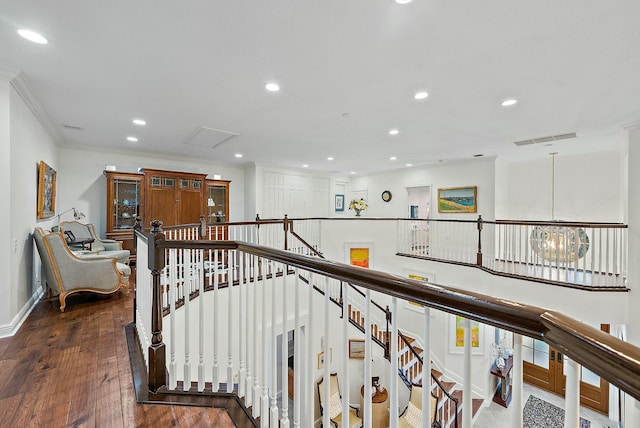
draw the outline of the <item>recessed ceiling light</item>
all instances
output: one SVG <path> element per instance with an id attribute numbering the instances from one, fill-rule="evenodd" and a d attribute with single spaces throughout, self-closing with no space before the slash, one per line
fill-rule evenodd
<path id="1" fill-rule="evenodd" d="M 390 130 L 389 131 L 389 135 L 397 135 L 399 134 L 399 130 L 397 129 L 392 129 Z"/>
<path id="2" fill-rule="evenodd" d="M 27 29 L 21 29 L 17 31 L 19 35 L 26 39 L 35 43 L 42 44 L 46 44 L 49 42 L 48 41 L 45 37 L 38 33 Z"/>
<path id="3" fill-rule="evenodd" d="M 141 119 L 133 119 L 133 124 L 137 125 L 142 126 L 146 125 L 146 121 L 145 121 Z"/>
<path id="4" fill-rule="evenodd" d="M 515 99 L 506 99 L 500 104 L 503 106 L 510 106 L 515 105 L 518 101 Z"/>
<path id="5" fill-rule="evenodd" d="M 405 164 L 406 167 L 409 167 L 414 166 L 410 163 Z"/>
<path id="6" fill-rule="evenodd" d="M 417 100 L 422 100 L 427 98 L 429 93 L 422 91 L 420 92 L 415 93 L 414 98 Z"/>
<path id="7" fill-rule="evenodd" d="M 303 164 L 302 166 L 303 168 L 307 168 L 310 166 L 307 164 Z"/>
<path id="8" fill-rule="evenodd" d="M 328 157 L 327 158 L 328 161 L 333 161 L 334 159 L 334 158 L 330 156 Z"/>
<path id="9" fill-rule="evenodd" d="M 241 158 L 244 156 L 240 153 L 236 153 L 234 156 L 237 158 Z"/>
<path id="10" fill-rule="evenodd" d="M 396 3 L 401 4 L 407 4 L 411 2 L 413 0 L 395 0 Z"/>
<path id="11" fill-rule="evenodd" d="M 389 159 L 393 161 L 397 160 L 397 157 L 395 156 L 391 156 Z"/>
<path id="12" fill-rule="evenodd" d="M 355 171 L 351 171 L 350 173 L 351 175 L 355 175 L 357 173 Z"/>
<path id="13" fill-rule="evenodd" d="M 138 142 L 138 138 L 132 136 L 128 136 L 127 139 L 128 141 L 133 142 Z"/>
<path id="14" fill-rule="evenodd" d="M 270 82 L 265 85 L 265 89 L 271 92 L 276 92 L 280 90 L 280 86 L 276 83 L 274 82 Z"/>

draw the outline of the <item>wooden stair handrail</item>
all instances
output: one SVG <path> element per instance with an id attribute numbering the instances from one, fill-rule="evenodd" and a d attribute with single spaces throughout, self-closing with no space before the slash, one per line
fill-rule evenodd
<path id="1" fill-rule="evenodd" d="M 616 338 L 560 313 L 533 306 L 459 289 L 422 282 L 368 269 L 364 269 L 329 260 L 309 257 L 285 251 L 237 241 L 169 241 L 162 239 L 148 240 L 150 254 L 160 249 L 171 248 L 212 249 L 237 249 L 246 253 L 266 258 L 288 265 L 357 285 L 395 297 L 416 302 L 429 307 L 541 340 L 554 347 L 640 401 L 640 348 Z"/>

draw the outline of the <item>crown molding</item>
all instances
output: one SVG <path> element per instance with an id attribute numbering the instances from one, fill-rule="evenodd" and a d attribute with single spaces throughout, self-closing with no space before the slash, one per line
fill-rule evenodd
<path id="1" fill-rule="evenodd" d="M 64 145 L 64 140 L 49 116 L 35 96 L 34 92 L 26 79 L 22 73 L 0 68 L 0 77 L 9 81 L 12 86 L 21 97 L 55 143 L 59 146 Z"/>
<path id="2" fill-rule="evenodd" d="M 640 120 L 637 120 L 626 124 L 623 124 L 621 127 L 627 131 L 630 132 L 638 130 L 640 130 Z"/>

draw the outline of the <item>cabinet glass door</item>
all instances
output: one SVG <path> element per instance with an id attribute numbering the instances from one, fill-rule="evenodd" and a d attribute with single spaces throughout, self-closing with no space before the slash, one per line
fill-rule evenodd
<path id="1" fill-rule="evenodd" d="M 139 214 L 140 194 L 140 182 L 136 180 L 114 179 L 114 201 L 113 220 L 114 230 L 132 229 L 135 223 L 135 217 Z"/>
<path id="2" fill-rule="evenodd" d="M 226 186 L 219 186 L 211 185 L 208 186 L 207 205 L 208 218 L 207 223 L 222 222 L 227 222 L 226 214 L 227 212 L 227 203 Z"/>

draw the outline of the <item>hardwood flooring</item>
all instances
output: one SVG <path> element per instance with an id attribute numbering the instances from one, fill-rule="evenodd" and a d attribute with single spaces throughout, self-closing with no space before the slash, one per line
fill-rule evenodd
<path id="1" fill-rule="evenodd" d="M 15 336 L 0 340 L 0 427 L 196 427 L 235 427 L 226 410 L 206 407 L 167 405 L 136 404 L 124 326 L 132 321 L 133 294 L 118 293 L 108 296 L 85 293 L 69 296 L 65 313 L 60 313 L 58 300 L 39 302 Z"/>

